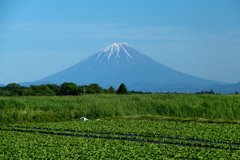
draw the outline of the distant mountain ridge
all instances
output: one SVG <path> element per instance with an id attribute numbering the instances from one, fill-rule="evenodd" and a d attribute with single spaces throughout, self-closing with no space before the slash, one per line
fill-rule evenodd
<path id="1" fill-rule="evenodd" d="M 165 85 L 172 86 L 172 85 L 176 87 L 179 84 L 184 84 L 185 87 L 190 86 L 200 89 L 213 85 L 221 85 L 226 84 L 221 82 L 213 81 L 197 77 L 180 72 L 172 69 L 160 63 L 141 53 L 125 42 L 121 43 L 114 43 L 110 45 L 89 57 L 82 61 L 64 70 L 54 74 L 46 77 L 37 81 L 32 82 L 22 83 L 22 85 L 39 84 L 49 82 L 56 84 L 61 84 L 64 82 L 73 82 L 79 85 L 87 85 L 93 83 L 97 83 L 101 86 L 105 88 L 112 86 L 115 88 L 119 86 L 122 83 L 126 84 L 129 90 L 139 89 L 138 90 L 149 88 L 147 89 L 155 90 L 159 89 Z"/>
<path id="2" fill-rule="evenodd" d="M 212 85 L 206 88 L 206 90 L 210 90 L 211 89 L 217 93 L 217 92 L 220 93 L 226 93 L 224 94 L 232 93 L 236 93 L 236 92 L 240 93 L 240 82 L 233 84 L 220 85 L 218 84 Z"/>

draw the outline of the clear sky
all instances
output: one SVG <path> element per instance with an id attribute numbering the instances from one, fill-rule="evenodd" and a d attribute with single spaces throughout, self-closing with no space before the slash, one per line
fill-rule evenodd
<path id="1" fill-rule="evenodd" d="M 115 42 L 127 42 L 140 52 L 173 69 L 196 76 L 208 79 L 229 83 L 236 83 L 240 81 L 240 0 L 70 0 L 0 0 L 0 84 L 3 84 L 34 81 L 55 73 L 67 68 L 79 62 L 111 44 Z"/>

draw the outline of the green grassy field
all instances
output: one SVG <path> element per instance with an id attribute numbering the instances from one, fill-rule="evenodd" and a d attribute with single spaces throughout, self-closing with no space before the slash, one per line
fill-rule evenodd
<path id="1" fill-rule="evenodd" d="M 0 124 L 15 123 L 38 122 L 61 121 L 66 121 L 79 119 L 81 117 L 86 117 L 90 119 L 103 118 L 126 117 L 140 117 L 160 119 L 182 119 L 228 121 L 240 121 L 240 95 L 221 95 L 199 94 L 201 95 L 193 94 L 165 94 L 155 93 L 157 94 L 127 95 L 113 95 L 101 94 L 77 96 L 70 96 L 64 97 L 56 96 L 28 97 L 30 96 L 22 97 L 0 97 Z"/>

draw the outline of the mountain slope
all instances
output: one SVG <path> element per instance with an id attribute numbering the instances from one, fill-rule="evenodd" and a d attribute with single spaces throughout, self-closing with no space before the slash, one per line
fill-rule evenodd
<path id="1" fill-rule="evenodd" d="M 223 84 L 223 83 L 200 78 L 179 72 L 168 67 L 135 50 L 132 46 L 124 42 L 125 43 L 114 43 L 105 48 L 101 50 L 95 54 L 69 68 L 57 73 L 37 81 L 34 83 L 40 83 L 46 81 L 51 82 L 56 84 L 60 84 L 64 82 L 73 82 L 79 85 L 83 85 L 93 83 L 97 83 L 103 87 L 107 87 L 111 86 L 118 87 L 120 83 L 125 83 L 127 86 L 135 84 L 138 82 L 150 82 L 154 86 L 159 86 L 167 84 L 185 83 L 191 85 L 204 87 L 209 86 L 215 84 Z"/>

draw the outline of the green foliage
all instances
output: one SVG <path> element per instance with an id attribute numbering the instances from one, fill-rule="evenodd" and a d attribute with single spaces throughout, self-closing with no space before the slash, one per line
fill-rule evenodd
<path id="1" fill-rule="evenodd" d="M 110 87 L 107 92 L 107 93 L 112 94 L 116 94 L 116 93 L 115 89 L 111 86 Z"/>
<path id="2" fill-rule="evenodd" d="M 44 88 L 44 90 L 43 88 L 39 94 L 35 94 L 38 96 L 53 96 L 57 94 L 52 90 L 47 87 Z"/>
<path id="3" fill-rule="evenodd" d="M 59 95 L 60 93 L 60 86 L 59 86 L 55 84 L 46 84 L 46 85 L 50 90 L 54 91 L 55 95 Z"/>
<path id="4" fill-rule="evenodd" d="M 86 91 L 86 93 L 91 94 L 96 94 L 103 93 L 103 91 L 102 86 L 101 88 L 98 84 L 94 83 L 95 84 L 91 84 L 85 87 Z"/>
<path id="5" fill-rule="evenodd" d="M 53 96 L 65 94 L 74 95 L 81 95 L 86 93 L 87 94 L 93 94 L 108 93 L 108 90 L 105 90 L 97 84 L 95 83 L 89 85 L 79 86 L 78 87 L 75 83 L 69 82 L 71 83 L 65 82 L 59 86 L 55 84 L 48 84 L 36 85 L 32 85 L 29 87 L 22 87 L 19 85 L 15 83 L 12 83 L 8 85 L 5 87 L 1 87 L 0 90 L 0 96 Z M 110 88 L 110 93 L 111 93 L 115 92 L 113 88 Z"/>
<path id="6" fill-rule="evenodd" d="M 65 83 L 61 84 L 61 93 L 69 93 L 75 95 L 79 94 L 78 93 L 78 86 L 74 83 L 70 82 L 72 83 L 63 82 Z"/>
<path id="7" fill-rule="evenodd" d="M 132 136 L 133 135 L 139 136 L 139 139 L 144 140 L 150 137 L 155 138 L 159 138 L 154 141 L 163 142 L 180 142 L 183 144 L 189 143 L 185 140 L 189 139 L 192 140 L 197 140 L 223 143 L 229 145 L 233 143 L 236 144 L 240 144 L 239 133 L 240 126 L 235 124 L 229 124 L 207 123 L 192 122 L 170 121 L 166 121 L 164 120 L 158 121 L 140 120 L 122 119 L 117 119 L 113 120 L 103 120 L 97 121 L 95 120 L 91 120 L 87 122 L 81 121 L 55 122 L 47 123 L 37 123 L 17 124 L 14 126 L 23 127 L 25 128 L 19 128 L 19 130 L 28 130 L 34 131 L 35 129 L 30 128 L 41 128 L 44 132 L 46 128 L 54 130 L 56 134 L 57 133 L 65 131 L 75 131 L 74 134 L 77 135 L 84 135 L 92 133 L 93 136 L 97 136 L 102 137 L 99 133 L 103 133 L 108 134 L 104 137 L 110 137 L 110 134 L 112 134 L 116 137 L 118 135 L 121 137 L 136 139 L 137 138 Z M 179 139 L 174 141 L 174 139 L 169 141 L 162 137 L 169 137 Z M 209 144 L 209 146 L 218 145 L 216 144 Z M 6 129 L 13 129 L 11 126 Z M 72 134 L 67 132 L 63 132 L 66 134 Z M 240 145 L 235 147 L 238 147 L 236 148 L 240 149 Z M 203 142 L 195 142 L 200 144 Z M 225 146 L 220 144 L 219 146 Z"/>
<path id="8" fill-rule="evenodd" d="M 6 90 L 4 90 L 0 89 L 0 96 L 10 96 L 10 91 Z"/>
<path id="9" fill-rule="evenodd" d="M 128 92 L 127 93 L 127 89 L 125 85 L 126 84 L 121 83 L 117 91 L 117 94 L 127 94 Z"/>
<path id="10" fill-rule="evenodd" d="M 0 97 L 0 106 L 4 109 L 1 109 L 2 116 L 0 123 L 9 123 L 7 116 L 8 117 L 12 117 L 12 115 L 16 113 L 22 116 L 23 121 L 41 121 L 38 118 L 38 114 L 46 114 L 49 118 L 42 120 L 47 121 L 52 121 L 56 119 L 58 121 L 64 121 L 67 119 L 74 119 L 82 117 L 97 118 L 123 116 L 143 116 L 147 115 L 151 116 L 172 117 L 197 119 L 198 118 L 208 119 L 215 120 L 213 119 L 232 120 L 240 120 L 240 95 L 230 95 L 196 94 L 161 94 L 157 93 L 155 94 L 139 94 L 123 95 L 119 96 L 114 94 L 93 94 L 91 95 L 87 94 L 80 96 L 72 96 L 68 97 L 56 96 L 38 96 L 6 97 Z M 65 117 L 61 117 L 62 114 L 67 114 L 72 116 Z M 25 108 L 19 108 L 19 104 L 24 104 Z M 15 122 L 19 122 L 16 118 Z M 17 103 L 12 103 L 14 101 Z"/>
<path id="11" fill-rule="evenodd" d="M 97 121 L 91 120 L 87 122 L 79 121 L 72 121 L 60 123 L 32 123 L 17 125 L 23 127 L 30 127 L 28 128 L 14 128 L 14 130 L 27 131 L 23 132 L 10 131 L 13 127 L 0 127 L 0 146 L 1 150 L 0 155 L 0 159 L 240 159 L 240 146 L 227 143 L 239 143 L 239 126 L 231 124 L 218 124 L 187 122 L 159 121 L 135 120 L 117 120 L 103 120 Z M 188 139 L 204 140 L 218 143 L 205 143 L 194 141 L 189 141 Z M 73 136 L 58 136 L 55 134 L 67 134 Z M 179 139 L 169 139 L 160 137 L 170 137 Z M 87 138 L 82 136 L 96 137 L 94 138 Z M 147 140 L 156 143 L 146 143 Z M 34 127 L 40 130 L 29 129 Z M 40 128 L 53 129 L 51 130 L 45 130 Z M 172 145 L 175 143 L 183 145 Z M 69 130 L 76 132 L 67 132 Z M 45 134 L 40 133 L 45 132 Z"/>
<path id="12" fill-rule="evenodd" d="M 11 83 L 9 84 L 5 87 L 9 90 L 16 89 L 20 89 L 22 87 L 18 84 L 14 83 Z"/>
<path id="13" fill-rule="evenodd" d="M 103 93 L 112 94 L 116 94 L 116 93 L 115 89 L 111 86 L 107 89 L 103 89 Z"/>
<path id="14" fill-rule="evenodd" d="M 21 87 L 19 84 L 13 83 L 11 83 L 7 85 L 6 88 L 9 92 L 10 90 L 10 96 L 20 96 L 22 94 Z"/>
<path id="15" fill-rule="evenodd" d="M 3 90 L 1 88 L 0 90 L 0 96 L 4 96 L 5 95 Z"/>
<path id="16" fill-rule="evenodd" d="M 209 91 L 205 91 L 197 92 L 197 94 L 215 94 L 213 90 L 212 89 Z"/>
<path id="17" fill-rule="evenodd" d="M 27 87 L 23 89 L 22 92 L 22 96 L 30 96 L 35 95 L 35 93 L 33 89 L 28 87 Z"/>
<path id="18" fill-rule="evenodd" d="M 53 91 L 53 90 L 48 87 L 48 85 L 32 85 L 29 87 L 33 90 L 27 90 L 30 91 L 33 95 L 40 96 L 53 96 L 57 94 Z"/>

